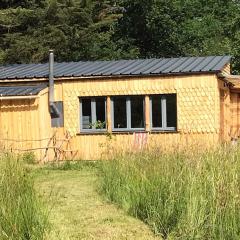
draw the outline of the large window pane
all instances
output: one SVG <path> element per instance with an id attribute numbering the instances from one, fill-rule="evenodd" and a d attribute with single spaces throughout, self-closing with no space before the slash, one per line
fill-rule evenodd
<path id="1" fill-rule="evenodd" d="M 88 129 L 92 128 L 91 125 L 92 121 L 91 112 L 91 99 L 82 99 L 82 128 L 84 129 Z"/>
<path id="2" fill-rule="evenodd" d="M 167 127 L 176 127 L 177 120 L 176 101 L 176 95 L 174 94 L 170 94 L 172 95 L 166 95 L 166 103 L 167 119 Z"/>
<path id="3" fill-rule="evenodd" d="M 114 128 L 117 129 L 123 128 L 127 128 L 127 124 L 126 107 L 126 97 L 116 97 L 113 99 L 114 111 Z"/>
<path id="4" fill-rule="evenodd" d="M 161 100 L 161 96 L 157 95 L 158 96 L 152 96 L 152 127 L 157 128 L 161 128 L 162 126 L 162 109 Z"/>
<path id="5" fill-rule="evenodd" d="M 106 121 L 105 104 L 105 98 L 96 98 L 96 119 L 97 123 L 95 124 L 95 128 L 98 129 L 102 129 L 106 128 Z"/>
<path id="6" fill-rule="evenodd" d="M 130 98 L 131 102 L 131 128 L 144 128 L 144 118 L 143 103 L 143 99 L 142 95 L 141 97 L 136 96 L 138 97 L 132 97 Z"/>

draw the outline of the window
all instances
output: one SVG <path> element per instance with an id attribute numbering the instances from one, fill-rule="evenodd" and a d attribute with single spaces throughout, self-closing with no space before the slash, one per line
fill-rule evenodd
<path id="1" fill-rule="evenodd" d="M 124 96 L 120 96 L 118 97 L 113 97 L 112 100 L 112 116 L 113 130 L 116 131 L 124 131 L 133 129 L 136 130 L 144 130 L 145 125 L 144 118 L 144 97 L 142 96 L 134 96 L 128 97 Z"/>
<path id="2" fill-rule="evenodd" d="M 80 121 L 81 131 L 99 131 L 106 130 L 106 98 L 104 97 L 97 97 L 95 98 L 81 98 L 80 101 Z"/>
<path id="3" fill-rule="evenodd" d="M 176 130 L 177 123 L 177 119 L 176 98 L 176 94 L 167 94 L 165 95 L 155 95 L 151 96 L 150 105 L 151 126 L 153 130 Z"/>

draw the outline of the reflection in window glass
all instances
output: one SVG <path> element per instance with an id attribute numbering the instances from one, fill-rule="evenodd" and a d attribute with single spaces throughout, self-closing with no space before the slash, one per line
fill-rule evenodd
<path id="1" fill-rule="evenodd" d="M 171 94 L 167 95 L 166 96 L 166 103 L 167 119 L 167 127 L 176 127 L 177 116 L 176 101 L 176 95 L 174 94 L 169 95 Z"/>
<path id="2" fill-rule="evenodd" d="M 161 128 L 162 126 L 162 111 L 161 96 L 157 95 L 156 96 L 152 96 L 152 127 L 157 128 Z"/>
<path id="3" fill-rule="evenodd" d="M 93 128 L 91 126 L 92 121 L 91 112 L 91 99 L 82 99 L 82 128 L 85 129 L 89 129 Z"/>
<path id="4" fill-rule="evenodd" d="M 144 128 L 144 119 L 143 102 L 143 97 L 141 96 L 135 96 L 137 97 L 132 97 L 130 98 L 131 104 L 131 128 Z"/>
<path id="5" fill-rule="evenodd" d="M 96 119 L 95 128 L 98 129 L 102 129 L 106 128 L 106 121 L 105 104 L 105 99 L 103 98 L 96 98 Z"/>
<path id="6" fill-rule="evenodd" d="M 114 128 L 119 129 L 123 128 L 127 128 L 127 123 L 126 106 L 126 97 L 115 97 L 113 102 L 114 108 Z"/>

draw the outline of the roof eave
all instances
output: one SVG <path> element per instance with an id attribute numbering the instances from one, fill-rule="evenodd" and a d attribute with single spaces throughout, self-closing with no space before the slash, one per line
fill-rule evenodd
<path id="1" fill-rule="evenodd" d="M 153 77 L 162 77 L 188 75 L 196 75 L 213 74 L 217 74 L 222 71 L 200 71 L 198 72 L 178 72 L 174 73 L 174 72 L 170 73 L 166 73 L 146 74 L 131 74 L 111 75 L 103 75 L 83 76 L 60 76 L 54 77 L 54 80 L 58 81 L 65 80 L 78 80 L 97 79 L 107 79 L 112 78 L 116 79 L 121 78 L 128 78 L 132 77 L 133 78 L 137 78 L 142 77 L 140 78 Z M 15 79 L 15 78 L 0 79 L 0 83 L 4 83 L 4 82 L 8 83 L 25 82 L 31 82 L 48 81 L 48 77 L 42 78 L 43 77 L 35 78 L 19 78 Z"/>
<path id="2" fill-rule="evenodd" d="M 35 95 L 21 96 L 17 95 L 15 96 L 0 96 L 0 101 L 5 100 L 18 100 L 31 99 L 35 99 L 39 98 L 39 95 Z"/>

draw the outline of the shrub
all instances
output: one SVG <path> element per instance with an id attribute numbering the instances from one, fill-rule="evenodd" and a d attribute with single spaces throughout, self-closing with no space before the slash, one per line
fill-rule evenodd
<path id="1" fill-rule="evenodd" d="M 28 164 L 35 164 L 36 162 L 36 158 L 33 152 L 27 152 L 23 154 L 22 157 L 23 161 Z"/>
<path id="2" fill-rule="evenodd" d="M 0 156 L 0 239 L 23 240 L 39 240 L 43 239 L 47 230 L 49 225 L 47 212 L 37 194 L 34 188 L 34 182 L 30 173 L 23 165 L 22 158 L 9 155 Z"/>
<path id="3" fill-rule="evenodd" d="M 204 153 L 194 152 L 180 152 L 172 154 L 166 154 L 152 151 L 138 154 L 127 154 L 105 162 L 101 166 L 101 190 L 111 201 L 115 202 L 127 210 L 130 214 L 139 218 L 150 225 L 155 232 L 159 234 L 165 239 L 240 239 L 240 177 L 239 173 L 240 167 L 240 152 L 232 149 L 225 148 L 215 151 L 211 151 Z"/>

